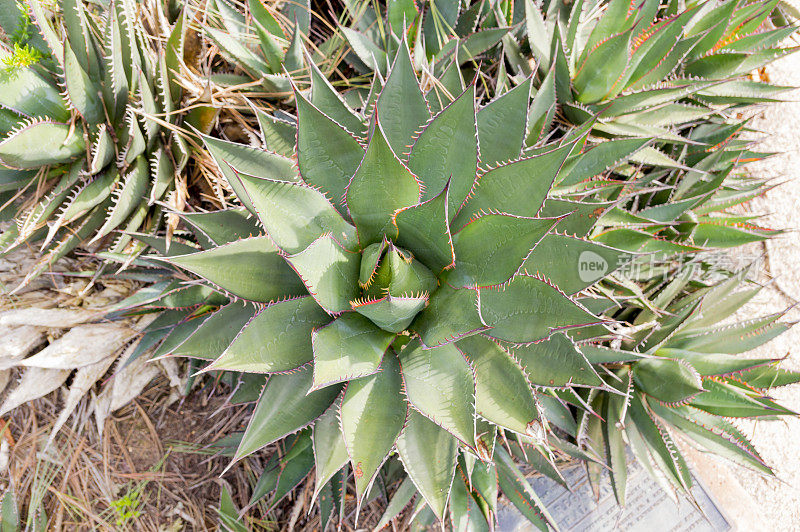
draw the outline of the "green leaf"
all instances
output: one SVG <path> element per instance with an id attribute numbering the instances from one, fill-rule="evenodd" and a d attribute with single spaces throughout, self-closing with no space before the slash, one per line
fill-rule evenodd
<path id="1" fill-rule="evenodd" d="M 205 240 L 210 245 L 221 245 L 245 238 L 260 236 L 263 232 L 255 219 L 249 216 L 249 212 L 242 208 L 232 208 L 228 209 L 210 212 L 184 213 L 180 217 L 190 225 L 198 240 Z"/>
<path id="2" fill-rule="evenodd" d="M 399 365 L 396 356 L 389 352 L 384 358 L 379 371 L 374 375 L 349 382 L 343 398 L 340 415 L 341 419 L 342 431 L 353 468 L 357 494 L 359 501 L 367 494 L 378 472 L 392 449 L 405 421 L 408 407 L 402 393 L 402 382 Z"/>
<path id="3" fill-rule="evenodd" d="M 299 253 L 324 234 L 330 234 L 347 249 L 354 250 L 358 245 L 354 227 L 347 222 L 322 193 L 304 184 L 261 179 L 241 174 L 237 176 L 263 226 L 274 243 L 283 251 L 290 254 Z"/>
<path id="4" fill-rule="evenodd" d="M 754 319 L 727 326 L 710 327 L 697 331 L 689 331 L 684 334 L 678 334 L 667 340 L 663 347 L 682 349 L 703 353 L 727 353 L 732 354 L 743 353 L 764 344 L 789 329 L 791 325 L 777 321 L 782 314 L 773 314 L 768 316 Z"/>
<path id="5" fill-rule="evenodd" d="M 537 407 L 530 385 L 518 363 L 494 341 L 480 335 L 475 335 L 456 342 L 456 346 L 467 356 L 475 370 L 476 382 L 476 407 L 478 414 L 489 421 L 507 429 L 523 434 L 530 434 L 533 425 L 539 425 Z"/>
<path id="6" fill-rule="evenodd" d="M 522 474 L 514 463 L 511 457 L 502 446 L 498 446 L 495 451 L 498 483 L 503 493 L 528 520 L 534 526 L 538 529 L 546 532 L 554 522 L 547 512 L 542 502 L 530 485 L 524 474 Z"/>
<path id="7" fill-rule="evenodd" d="M 396 232 L 392 222 L 395 211 L 419 203 L 421 187 L 416 177 L 397 157 L 388 144 L 381 125 L 385 119 L 382 115 L 376 123 L 363 160 L 350 181 L 345 194 L 347 207 L 357 229 L 359 240 L 362 246 L 380 241 L 386 233 L 390 234 Z"/>
<path id="8" fill-rule="evenodd" d="M 106 221 L 89 243 L 95 242 L 115 229 L 127 219 L 142 202 L 142 198 L 150 184 L 150 174 L 148 164 L 144 157 L 140 155 L 129 169 L 115 204 L 108 214 Z"/>
<path id="9" fill-rule="evenodd" d="M 347 450 L 340 426 L 338 412 L 339 406 L 335 403 L 314 423 L 312 438 L 316 469 L 314 493 L 312 497 L 312 504 L 327 483 L 347 462 L 349 458 Z"/>
<path id="10" fill-rule="evenodd" d="M 457 289 L 444 282 L 437 291 L 432 294 L 428 305 L 418 316 L 412 324 L 411 328 L 419 334 L 424 346 L 432 347 L 445 344 L 481 331 L 487 328 L 480 315 L 478 307 L 478 294 L 477 290 L 467 288 Z"/>
<path id="11" fill-rule="evenodd" d="M 484 321 L 490 328 L 485 334 L 499 339 L 519 343 L 533 342 L 547 337 L 557 330 L 599 323 L 601 319 L 593 315 L 556 289 L 541 280 L 525 275 L 518 275 L 507 284 L 498 288 L 480 290 L 480 313 Z"/>
<path id="12" fill-rule="evenodd" d="M 311 73 L 311 103 L 317 110 L 333 120 L 353 135 L 361 136 L 365 128 L 361 120 L 347 105 L 341 96 L 322 73 L 310 56 L 307 60 Z"/>
<path id="13" fill-rule="evenodd" d="M 283 468 L 280 473 L 273 497 L 270 502 L 270 509 L 274 508 L 282 500 L 301 482 L 307 477 L 314 465 L 314 455 L 308 432 L 307 430 L 299 435 L 293 445 L 282 459 L 284 463 Z"/>
<path id="14" fill-rule="evenodd" d="M 437 274 L 453 265 L 455 260 L 455 254 L 449 224 L 449 198 L 450 185 L 445 185 L 444 189 L 436 196 L 426 201 L 397 211 L 394 216 L 394 223 L 398 229 L 397 244 L 408 249 L 435 274 Z"/>
<path id="15" fill-rule="evenodd" d="M 27 67 L 0 76 L 0 106 L 6 109 L 12 110 L 16 113 L 29 117 L 47 117 L 57 122 L 69 122 L 70 113 L 64 100 L 58 90 L 53 84 L 31 67 Z M 1 50 L 0 57 L 7 57 Z"/>
<path id="16" fill-rule="evenodd" d="M 309 393 L 312 377 L 311 368 L 304 368 L 292 373 L 271 375 L 263 390 L 234 457 L 234 462 L 284 437 L 309 425 L 328 409 L 340 392 L 340 387 L 330 387 Z M 294 405 L 290 410 L 284 407 L 288 404 Z"/>
<path id="17" fill-rule="evenodd" d="M 649 405 L 655 414 L 690 438 L 709 450 L 738 464 L 769 475 L 774 474 L 749 441 L 734 427 L 726 420 L 689 407 L 668 408 L 652 400 Z"/>
<path id="18" fill-rule="evenodd" d="M 245 239 L 197 253 L 172 257 L 163 260 L 192 272 L 236 296 L 252 301 L 269 302 L 288 296 L 304 295 L 307 291 L 295 273 L 286 264 L 284 258 L 278 254 L 278 250 L 268 237 L 255 237 Z"/>
<path id="19" fill-rule="evenodd" d="M 177 356 L 207 359 L 216 359 L 224 352 L 246 324 L 251 320 L 256 313 L 256 309 L 252 304 L 230 303 L 212 314 L 183 342 L 172 351 L 172 356 Z"/>
<path id="20" fill-rule="evenodd" d="M 373 323 L 384 330 L 393 333 L 399 333 L 405 330 L 415 317 L 426 305 L 428 301 L 428 295 L 424 294 L 420 296 L 394 296 L 388 294 L 382 298 L 378 299 L 361 300 L 353 304 L 353 310 L 366 317 Z"/>
<path id="21" fill-rule="evenodd" d="M 654 420 L 651 414 L 647 411 L 638 395 L 634 395 L 629 402 L 628 414 L 630 419 L 625 428 L 629 440 L 638 439 L 644 443 L 649 455 L 674 486 L 688 491 L 692 484 L 691 476 L 687 465 L 673 440 L 662 426 Z"/>
<path id="22" fill-rule="evenodd" d="M 800 382 L 800 373 L 773 367 L 761 367 L 742 372 L 738 377 L 740 380 L 755 388 L 764 389 L 769 389 L 775 387 L 779 387 Z"/>
<path id="23" fill-rule="evenodd" d="M 0 142 L 0 163 L 10 168 L 21 169 L 37 169 L 43 166 L 65 163 L 85 153 L 85 145 L 82 135 L 67 124 L 50 121 L 41 121 L 33 120 L 13 131 Z"/>
<path id="24" fill-rule="evenodd" d="M 519 157 L 525 142 L 528 106 L 531 88 L 531 80 L 529 77 L 521 84 L 492 101 L 477 112 L 477 126 L 480 151 L 480 163 L 483 168 L 491 167 L 503 162 L 513 160 Z"/>
<path id="25" fill-rule="evenodd" d="M 303 180 L 308 184 L 318 188 L 329 197 L 336 207 L 344 214 L 343 201 L 348 184 L 365 156 L 364 150 L 356 139 L 338 124 L 311 104 L 300 93 L 295 94 L 298 110 L 298 134 L 297 139 L 298 167 Z"/>
<path id="26" fill-rule="evenodd" d="M 230 60 L 249 74 L 253 79 L 260 79 L 271 72 L 268 64 L 255 52 L 251 50 L 243 43 L 230 34 L 222 30 L 207 26 L 203 26 L 203 31 L 218 47 L 224 57 Z"/>
<path id="27" fill-rule="evenodd" d="M 535 343 L 516 347 L 511 349 L 511 353 L 522 366 L 530 382 L 534 385 L 549 387 L 584 386 L 597 387 L 602 386 L 603 382 L 584 355 L 580 352 L 569 338 L 563 334 L 555 334 L 548 339 Z"/>
<path id="28" fill-rule="evenodd" d="M 288 371 L 299 367 L 313 360 L 312 341 L 312 331 L 316 328 L 327 324 L 330 318 L 316 303 L 310 296 L 276 302 L 268 305 L 255 315 L 241 331 L 221 356 L 206 369 L 216 370 L 239 371 L 253 373 L 267 373 Z"/>
<path id="29" fill-rule="evenodd" d="M 456 259 L 454 268 L 448 276 L 448 282 L 461 286 L 481 287 L 501 284 L 506 282 L 519 270 L 525 259 L 558 220 L 533 218 L 502 214 L 486 214 L 472 220 L 462 229 L 453 235 L 453 243 Z"/>
<path id="30" fill-rule="evenodd" d="M 689 363 L 701 376 L 725 376 L 745 371 L 758 366 L 764 366 L 776 363 L 780 359 L 762 358 L 743 358 L 737 355 L 721 353 L 696 353 L 684 350 L 667 348 L 657 349 L 655 355 L 664 357 L 683 360 Z"/>
<path id="31" fill-rule="evenodd" d="M 358 282 L 360 259 L 360 255 L 346 250 L 329 234 L 325 234 L 313 242 L 303 251 L 286 257 L 286 261 L 291 265 L 300 277 L 310 293 L 321 307 L 327 312 L 333 314 L 345 311 L 351 308 L 350 302 L 358 297 Z"/>
<path id="32" fill-rule="evenodd" d="M 344 314 L 328 324 L 313 331 L 310 336 L 313 347 L 314 369 L 314 389 L 325 387 L 333 384 L 374 374 L 378 369 L 382 359 L 394 339 L 395 335 L 378 328 L 367 319 L 358 314 L 350 312 Z"/>
<path id="33" fill-rule="evenodd" d="M 403 156 L 408 150 L 417 134 L 430 118 L 426 101 L 421 91 L 414 69 L 406 40 L 403 39 L 383 89 L 377 101 L 376 111 L 380 122 L 384 129 L 386 140 L 394 153 Z"/>
<path id="34" fill-rule="evenodd" d="M 529 147 L 540 141 L 546 134 L 549 130 L 555 117 L 557 100 L 556 96 L 555 75 L 555 70 L 551 68 L 535 95 L 529 109 L 527 124 L 527 135 L 525 143 Z"/>
<path id="35" fill-rule="evenodd" d="M 577 100 L 582 103 L 591 103 L 600 101 L 621 91 L 624 86 L 623 76 L 630 62 L 629 52 L 632 35 L 632 31 L 627 31 L 606 39 L 592 50 L 577 70 L 573 80 L 573 84 Z"/>
<path id="36" fill-rule="evenodd" d="M 489 532 L 490 530 L 488 521 L 481 512 L 481 509 L 465 483 L 466 480 L 460 468 L 459 468 L 452 486 L 448 508 L 453 529 L 459 531 L 482 532 Z"/>
<path id="37" fill-rule="evenodd" d="M 558 226 L 559 232 L 581 238 L 587 236 L 597 222 L 600 217 L 607 212 L 611 204 L 607 203 L 576 202 L 550 198 L 546 200 L 539 214 L 542 217 L 555 217 L 562 218 Z"/>
<path id="38" fill-rule="evenodd" d="M 574 294 L 592 285 L 623 265 L 626 260 L 632 258 L 629 253 L 589 241 L 560 234 L 548 234 L 536 246 L 522 265 L 522 271 L 547 279 L 567 294 Z"/>
<path id="39" fill-rule="evenodd" d="M 640 390 L 660 401 L 669 404 L 684 403 L 703 391 L 703 384 L 697 371 L 684 361 L 662 358 L 640 359 L 633 367 L 633 374 L 635 383 Z"/>
<path id="40" fill-rule="evenodd" d="M 449 181 L 448 212 L 455 213 L 469 193 L 473 184 L 477 170 L 478 154 L 476 141 L 475 88 L 472 84 L 468 89 L 430 121 L 421 132 L 411 148 L 408 164 L 410 170 L 420 178 L 424 186 L 421 201 L 426 201 L 440 194 Z"/>
<path id="41" fill-rule="evenodd" d="M 411 478 L 406 476 L 389 501 L 375 529 L 380 530 L 387 526 L 393 519 L 399 515 L 412 499 L 417 492 L 417 490 Z"/>
<path id="42" fill-rule="evenodd" d="M 253 212 L 252 206 L 237 177 L 237 172 L 261 178 L 288 181 L 297 181 L 298 177 L 292 160 L 280 155 L 246 145 L 238 144 L 207 136 L 202 136 L 205 145 L 209 153 L 243 205 Z"/>
<path id="43" fill-rule="evenodd" d="M 397 441 L 397 450 L 404 467 L 409 476 L 432 510 L 441 521 L 443 519 L 450 493 L 456 466 L 457 440 L 435 423 L 410 408 L 406 424 Z"/>
<path id="44" fill-rule="evenodd" d="M 297 128 L 296 124 L 282 120 L 259 109 L 256 109 L 256 114 L 264 143 L 264 147 L 268 150 L 274 152 L 283 156 L 291 158 L 294 154 L 297 136 Z"/>
<path id="45" fill-rule="evenodd" d="M 65 54 L 64 61 L 64 80 L 66 89 L 70 102 L 85 120 L 91 124 L 99 124 L 105 121 L 105 114 L 100 90 L 87 73 L 81 67 L 71 45 L 68 42 L 64 49 Z"/>
<path id="46" fill-rule="evenodd" d="M 703 384 L 704 391 L 689 401 L 689 405 L 714 415 L 726 417 L 753 418 L 765 416 L 792 415 L 798 415 L 767 398 L 754 393 L 746 386 L 738 385 L 734 382 L 727 383 L 720 380 L 710 379 L 704 379 Z"/>
<path id="47" fill-rule="evenodd" d="M 573 142 L 568 145 L 540 155 L 524 159 L 495 168 L 478 177 L 470 197 L 458 213 L 453 227 L 461 227 L 474 217 L 487 212 L 500 212 L 512 215 L 530 217 L 537 216 L 556 176 L 567 158 L 577 145 Z"/>
<path id="48" fill-rule="evenodd" d="M 358 59 L 366 65 L 378 72 L 385 72 L 387 67 L 388 62 L 386 53 L 368 37 L 364 34 L 360 32 L 344 26 L 340 26 L 339 28 Z"/>
<path id="49" fill-rule="evenodd" d="M 412 341 L 399 353 L 406 393 L 409 401 L 416 409 L 452 434 L 469 447 L 475 447 L 475 411 L 474 407 L 475 381 L 471 367 L 460 351 L 452 344 L 426 349 L 417 341 Z"/>
<path id="50" fill-rule="evenodd" d="M 558 176 L 556 184 L 560 186 L 567 186 L 579 183 L 596 176 L 620 164 L 637 152 L 650 142 L 650 139 L 618 139 L 602 142 L 588 149 L 571 159 L 565 164 L 562 172 Z"/>

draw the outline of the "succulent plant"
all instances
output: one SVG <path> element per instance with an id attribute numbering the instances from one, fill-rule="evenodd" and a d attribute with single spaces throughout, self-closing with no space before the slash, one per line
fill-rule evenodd
<path id="1" fill-rule="evenodd" d="M 796 31 L 792 25 L 768 30 L 764 22 L 776 9 L 779 1 L 759 2 L 735 1 L 719 3 L 701 1 L 686 3 L 684 8 L 675 1 L 666 6 L 651 0 L 613 0 L 607 3 L 577 2 L 568 6 L 560 2 L 550 2 L 546 17 L 532 0 L 525 0 L 528 45 L 538 65 L 543 87 L 550 84 L 567 119 L 579 124 L 598 116 L 597 129 L 607 135 L 657 137 L 666 141 L 682 143 L 681 138 L 670 134 L 669 127 L 701 117 L 713 110 L 707 104 L 730 106 L 771 97 L 782 88 L 741 78 L 771 61 L 795 51 L 796 47 L 782 48 L 782 42 Z M 559 17 L 568 17 L 566 27 L 559 22 Z"/>
<path id="2" fill-rule="evenodd" d="M 26 278 L 27 282 L 81 243 L 99 241 L 118 229 L 130 231 L 155 229 L 161 219 L 158 201 L 165 201 L 179 209 L 185 193 L 180 175 L 187 158 L 187 146 L 175 126 L 181 115 L 174 110 L 182 90 L 173 77 L 183 58 L 183 14 L 171 29 L 158 1 L 149 6 L 124 0 L 112 2 L 106 7 L 86 8 L 81 0 L 71 0 L 60 4 L 63 33 L 53 25 L 46 7 L 36 0 L 28 3 L 29 15 L 49 52 L 49 63 L 19 65 L 0 74 L 0 104 L 5 121 L 0 142 L 0 167 L 4 190 L 15 190 L 16 195 L 3 206 L 13 214 L 15 223 L 2 236 L 2 249 L 6 251 L 30 241 L 40 241 L 44 255 Z M 5 31 L 28 21 L 13 0 L 3 1 L 1 10 L 19 13 L 22 19 L 6 21 Z M 165 31 L 165 43 L 154 47 L 152 35 L 147 35 L 139 18 L 144 17 L 156 31 Z M 131 240 L 124 234 L 110 246 L 113 251 L 121 252 Z M 7 57 L 14 52 L 0 46 L 0 55 Z"/>
<path id="3" fill-rule="evenodd" d="M 665 488 L 687 493 L 692 484 L 687 463 L 674 439 L 679 434 L 703 449 L 717 454 L 737 464 L 768 474 L 773 472 L 746 437 L 731 420 L 746 418 L 766 420 L 797 414 L 775 402 L 770 396 L 769 389 L 800 382 L 800 374 L 777 367 L 784 357 L 752 358 L 741 355 L 760 346 L 789 329 L 792 324 L 779 321 L 782 313 L 737 322 L 728 320 L 763 288 L 747 280 L 748 268 L 712 284 L 692 277 L 691 272 L 681 272 L 668 282 L 657 278 L 646 289 L 651 302 L 650 308 L 629 307 L 616 317 L 630 324 L 630 338 L 612 347 L 585 344 L 579 348 L 591 362 L 604 364 L 609 371 L 606 381 L 620 393 L 592 392 L 584 399 L 605 421 L 583 412 L 578 422 L 586 444 L 604 457 L 618 502 L 624 503 L 626 475 L 625 445 L 629 445 L 635 456 Z M 601 473 L 595 464 L 589 464 L 590 473 L 599 477 Z"/>
<path id="4" fill-rule="evenodd" d="M 541 397 L 548 388 L 599 385 L 602 381 L 564 333 L 572 329 L 603 322 L 572 295 L 595 283 L 601 276 L 585 276 L 563 263 L 582 252 L 596 253 L 615 265 L 628 255 L 567 233 L 587 234 L 598 206 L 548 198 L 549 188 L 567 156 L 581 144 L 584 134 L 571 137 L 536 156 L 521 158 L 525 123 L 515 131 L 505 116 L 527 116 L 528 93 L 513 92 L 476 110 L 475 85 L 470 85 L 432 117 L 413 69 L 409 50 L 403 45 L 376 101 L 359 116 L 345 105 L 322 76 L 315 75 L 310 101 L 297 91 L 296 175 L 292 160 L 279 154 L 209 138 L 205 139 L 245 209 L 184 216 L 204 250 L 166 247 L 164 240 L 140 236 L 166 257 L 142 256 L 142 260 L 188 271 L 201 279 L 181 289 L 212 287 L 231 301 L 217 310 L 203 295 L 159 348 L 159 353 L 213 360 L 205 369 L 270 375 L 235 454 L 237 460 L 312 424 L 317 460 L 317 493 L 348 462 L 352 464 L 358 496 L 362 501 L 386 458 L 395 451 L 436 516 L 443 519 L 459 453 L 491 462 L 497 430 L 543 442 L 550 427 Z M 155 289 L 153 299 L 179 293 L 180 283 Z M 532 343 L 552 339 L 553 351 Z M 248 209 L 259 222 L 247 218 Z"/>

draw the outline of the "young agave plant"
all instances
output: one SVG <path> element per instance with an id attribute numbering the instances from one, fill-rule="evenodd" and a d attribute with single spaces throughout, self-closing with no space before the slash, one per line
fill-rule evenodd
<path id="1" fill-rule="evenodd" d="M 605 364 L 613 378 L 605 377 L 608 384 L 624 395 L 592 390 L 584 399 L 601 418 L 585 413 L 578 421 L 586 444 L 606 459 L 616 497 L 622 505 L 625 499 L 627 468 L 624 448 L 629 445 L 635 456 L 665 489 L 687 493 L 693 484 L 689 469 L 674 436 L 680 434 L 700 447 L 738 464 L 771 475 L 772 471 L 746 437 L 730 419 L 773 420 L 796 413 L 776 403 L 769 395 L 770 389 L 800 382 L 800 373 L 779 369 L 778 365 L 785 357 L 753 358 L 742 356 L 786 331 L 792 324 L 780 322 L 781 313 L 730 324 L 721 324 L 762 290 L 746 280 L 747 269 L 712 285 L 690 280 L 688 274 L 682 274 L 669 283 L 656 280 L 648 293 L 652 302 L 649 308 L 630 307 L 616 317 L 633 325 L 631 338 L 614 348 L 582 344 L 581 350 L 591 362 Z M 601 472 L 596 464 L 589 464 L 589 472 L 598 478 Z M 650 322 L 658 325 L 641 327 Z"/>
<path id="2" fill-rule="evenodd" d="M 786 89 L 742 78 L 752 71 L 798 48 L 782 48 L 782 42 L 797 30 L 791 24 L 770 30 L 766 19 L 777 10 L 778 0 L 766 2 L 733 1 L 720 3 L 707 1 L 662 4 L 656 0 L 612 0 L 606 4 L 588 1 L 574 2 L 571 6 L 551 1 L 545 15 L 532 0 L 525 0 L 527 41 L 538 66 L 541 85 L 560 106 L 566 118 L 577 125 L 599 118 L 594 127 L 597 132 L 614 137 L 654 137 L 667 142 L 682 144 L 689 142 L 675 133 L 674 128 L 725 108 L 771 100 Z M 559 22 L 559 17 L 569 18 L 566 27 Z"/>
<path id="3" fill-rule="evenodd" d="M 581 144 L 582 137 L 567 139 L 536 156 L 520 158 L 525 132 L 510 136 L 506 116 L 527 116 L 528 96 L 496 100 L 476 111 L 475 85 L 471 85 L 433 117 L 417 80 L 407 46 L 402 46 L 381 92 L 362 116 L 347 108 L 324 78 L 315 74 L 310 101 L 297 92 L 296 175 L 292 159 L 275 153 L 209 138 L 205 141 L 245 208 L 185 216 L 203 250 L 166 246 L 162 239 L 140 236 L 166 256 L 141 258 L 195 274 L 201 281 L 182 287 L 166 282 L 138 300 L 153 308 L 163 307 L 165 298 L 196 288 L 195 309 L 176 325 L 157 353 L 213 360 L 205 369 L 269 375 L 235 454 L 236 461 L 309 426 L 313 430 L 297 437 L 313 438 L 317 494 L 343 479 L 342 468 L 352 465 L 358 499 L 362 502 L 386 459 L 395 453 L 435 516 L 444 520 L 453 485 L 461 497 L 450 518 L 464 519 L 475 506 L 462 497 L 467 488 L 454 475 L 489 466 L 506 452 L 494 441 L 523 439 L 543 449 L 551 435 L 549 416 L 562 419 L 566 410 L 551 390 L 601 386 L 603 382 L 571 341 L 567 332 L 603 322 L 590 309 L 592 299 L 569 297 L 599 280 L 580 273 L 576 258 L 585 250 L 616 264 L 625 253 L 558 231 L 586 235 L 596 217 L 598 206 L 548 198 L 548 192 L 566 157 Z M 516 500 L 534 522 L 544 527 L 548 519 L 530 509 L 538 506 L 530 489 Z M 501 484 L 506 490 L 523 489 L 509 457 L 502 467 Z M 209 300 L 208 286 L 229 299 L 229 304 Z M 608 332 L 601 326 L 591 329 L 599 334 Z M 564 266 L 575 257 L 574 268 Z"/>
<path id="4" fill-rule="evenodd" d="M 184 22 L 182 15 L 171 29 L 157 1 L 153 12 L 146 11 L 146 5 L 124 0 L 112 2 L 107 7 L 87 9 L 80 0 L 62 2 L 63 36 L 53 28 L 46 8 L 36 0 L 28 3 L 31 18 L 51 53 L 52 72 L 39 64 L 23 65 L 0 74 L 0 105 L 7 120 L 0 142 L 0 170 L 5 185 L 12 184 L 21 191 L 3 206 L 12 213 L 16 223 L 2 235 L 2 251 L 7 251 L 28 242 L 41 241 L 44 256 L 25 278 L 26 283 L 84 241 L 96 242 L 117 230 L 155 229 L 160 217 L 156 202 L 167 200 L 179 208 L 183 195 L 169 196 L 184 186 L 175 182 L 188 157 L 184 140 L 174 132 L 179 115 L 174 112 L 182 90 L 174 81 L 174 72 L 182 62 Z M 146 35 L 138 19 L 145 16 L 154 27 L 165 30 L 165 48 L 154 49 L 152 35 Z M 131 240 L 123 235 L 110 246 L 112 251 L 121 252 Z M 17 13 L 16 0 L 5 0 L 0 9 Z M 15 24 L 29 23 L 25 19 L 8 22 L 7 32 Z M 4 57 L 13 52 L 0 47 L 0 54 Z"/>

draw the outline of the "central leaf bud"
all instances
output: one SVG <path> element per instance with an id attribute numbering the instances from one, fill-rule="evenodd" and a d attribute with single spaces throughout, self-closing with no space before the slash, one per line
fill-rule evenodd
<path id="1" fill-rule="evenodd" d="M 391 242 L 385 240 L 379 243 L 369 245 L 362 252 L 359 280 L 361 291 L 361 297 L 351 302 L 352 308 L 386 331 L 397 333 L 404 331 L 417 315 L 427 304 L 430 294 L 438 287 L 437 279 L 427 267 L 413 257 L 411 253 L 396 246 Z"/>

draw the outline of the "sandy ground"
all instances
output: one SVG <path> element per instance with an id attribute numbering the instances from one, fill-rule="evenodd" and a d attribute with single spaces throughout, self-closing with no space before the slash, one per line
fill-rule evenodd
<path id="1" fill-rule="evenodd" d="M 758 150 L 780 152 L 777 156 L 750 166 L 751 172 L 785 183 L 752 202 L 752 211 L 765 214 L 761 226 L 790 229 L 788 233 L 766 244 L 767 254 L 764 266 L 767 275 L 774 278 L 773 284 L 765 289 L 738 314 L 737 318 L 746 319 L 783 310 L 800 301 L 800 232 L 800 148 L 800 89 L 790 92 L 787 98 L 795 101 L 767 106 L 752 122 L 752 127 L 763 132 Z M 743 488 L 753 497 L 758 513 L 755 520 L 761 524 L 760 530 L 800 530 L 800 417 L 784 421 L 755 423 L 743 426 L 766 461 L 774 467 L 777 478 L 767 478 L 740 468 L 733 469 Z M 786 333 L 751 354 L 755 356 L 789 357 L 784 363 L 785 368 L 800 370 L 800 323 Z M 769 80 L 775 84 L 800 87 L 800 54 L 794 54 L 775 63 L 768 68 Z M 788 407 L 800 412 L 800 385 L 774 391 L 774 397 Z M 786 316 L 786 321 L 800 321 L 800 308 L 793 308 Z M 760 246 L 745 252 L 758 256 L 764 249 Z"/>

